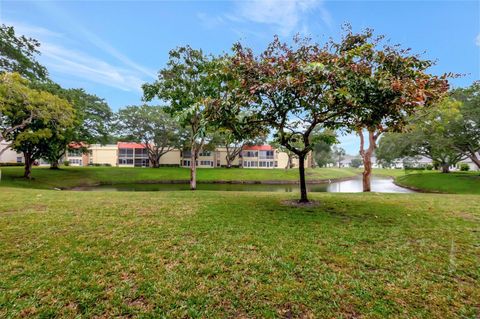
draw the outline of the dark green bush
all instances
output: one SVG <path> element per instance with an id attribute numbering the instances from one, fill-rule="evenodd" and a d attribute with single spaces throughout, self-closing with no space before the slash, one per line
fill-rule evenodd
<path id="1" fill-rule="evenodd" d="M 24 166 L 24 163 L 8 162 L 4 162 L 6 163 L 0 163 L 0 167 L 9 167 L 9 166 L 11 167 Z"/>

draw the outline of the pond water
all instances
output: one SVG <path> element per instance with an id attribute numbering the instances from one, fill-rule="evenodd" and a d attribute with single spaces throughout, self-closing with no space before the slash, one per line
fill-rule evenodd
<path id="1" fill-rule="evenodd" d="M 207 184 L 197 183 L 197 190 L 222 191 L 242 191 L 265 192 L 299 192 L 299 184 L 277 184 L 273 185 L 263 184 Z M 174 191 L 189 190 L 189 184 L 118 184 L 116 185 L 106 185 L 82 187 L 78 187 L 71 189 L 77 191 Z M 362 182 L 361 175 L 349 180 L 320 184 L 308 184 L 307 188 L 309 192 L 342 192 L 346 193 L 355 192 L 362 192 Z M 410 193 L 414 191 L 397 186 L 393 183 L 393 179 L 386 177 L 380 177 L 374 176 L 371 181 L 372 192 L 399 193 Z"/>

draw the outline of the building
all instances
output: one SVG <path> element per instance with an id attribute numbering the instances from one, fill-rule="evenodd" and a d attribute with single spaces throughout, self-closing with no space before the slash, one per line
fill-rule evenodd
<path id="1" fill-rule="evenodd" d="M 67 150 L 66 154 L 66 158 L 68 158 L 69 165 L 74 166 L 84 166 L 88 164 L 89 162 L 89 157 L 88 153 L 85 153 L 85 149 L 88 148 L 88 145 L 83 143 L 70 143 Z"/>
<path id="2" fill-rule="evenodd" d="M 6 149 L 0 158 L 0 163 L 7 163 L 12 164 L 16 163 L 19 164 L 24 162 L 24 159 L 23 154 L 15 152 L 15 151 L 8 147 L 8 144 L 4 142 L 0 142 L 0 151 Z"/>
<path id="3" fill-rule="evenodd" d="M 150 162 L 147 149 L 145 144 L 130 142 L 119 142 L 116 144 L 110 144 L 104 145 L 96 144 L 88 145 L 81 143 L 71 143 L 64 157 L 64 161 L 68 161 L 69 165 L 74 166 L 104 166 L 127 167 L 150 167 Z M 233 167 L 270 169 L 279 168 L 285 168 L 288 164 L 288 154 L 278 150 L 269 145 L 261 145 L 259 146 L 245 146 L 240 153 L 231 163 Z M 227 163 L 226 158 L 227 152 L 226 148 L 219 147 L 214 150 L 205 150 L 200 153 L 197 160 L 197 167 L 204 168 L 226 167 Z M 160 159 L 160 166 L 172 166 L 189 167 L 192 159 L 190 150 L 184 150 L 172 149 L 165 153 Z M 23 156 L 9 149 L 0 157 L 0 163 L 24 163 Z M 311 167 L 312 157 L 310 153 L 305 160 L 305 167 Z M 299 163 L 298 158 L 292 157 L 292 167 L 298 167 Z M 50 165 L 41 159 L 37 164 L 44 165 Z"/>

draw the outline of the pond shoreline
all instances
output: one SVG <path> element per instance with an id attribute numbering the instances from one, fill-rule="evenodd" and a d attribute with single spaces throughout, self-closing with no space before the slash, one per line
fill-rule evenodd
<path id="1" fill-rule="evenodd" d="M 422 193 L 437 194 L 450 194 L 452 193 L 440 192 L 442 191 L 428 190 L 402 184 L 397 182 L 395 178 L 393 178 L 393 184 L 400 187 L 411 190 L 418 193 Z"/>
<path id="2" fill-rule="evenodd" d="M 299 184 L 299 180 L 215 180 L 211 181 L 197 181 L 197 184 L 224 184 L 247 185 L 286 185 Z M 189 184 L 191 180 L 148 180 L 144 181 L 137 181 L 132 184 L 148 185 L 155 184 L 164 185 L 168 185 L 172 184 L 176 185 L 181 184 Z M 336 182 L 340 182 L 355 179 L 358 175 L 353 176 L 338 178 L 327 179 L 313 180 L 307 180 L 305 184 L 309 185 L 328 184 Z M 69 187 L 64 187 L 59 189 L 64 190 L 74 190 L 77 188 L 91 187 L 106 186 L 110 186 L 131 184 L 133 183 L 117 183 L 101 182 L 94 184 L 80 184 L 75 186 Z"/>

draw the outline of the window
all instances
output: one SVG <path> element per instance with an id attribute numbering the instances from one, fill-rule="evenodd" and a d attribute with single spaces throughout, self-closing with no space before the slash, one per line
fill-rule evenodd
<path id="1" fill-rule="evenodd" d="M 274 157 L 274 151 L 272 150 L 268 151 L 260 151 L 259 159 L 260 158 L 261 159 L 273 159 Z"/>
<path id="2" fill-rule="evenodd" d="M 68 157 L 81 157 L 82 155 L 82 151 L 79 149 L 69 149 L 68 152 Z"/>
<path id="3" fill-rule="evenodd" d="M 273 167 L 273 163 L 274 164 L 272 161 L 259 161 L 259 167 Z"/>
<path id="4" fill-rule="evenodd" d="M 213 166 L 213 161 L 200 161 L 200 165 L 203 166 Z"/>
<path id="5" fill-rule="evenodd" d="M 75 165 L 80 165 L 81 167 L 82 163 L 82 160 L 80 159 L 70 159 L 69 162 L 70 164 Z"/>
<path id="6" fill-rule="evenodd" d="M 256 151 L 243 151 L 242 154 L 244 157 L 256 157 L 258 156 L 258 152 Z"/>
<path id="7" fill-rule="evenodd" d="M 187 151 L 182 151 L 181 153 L 181 157 L 186 158 L 191 158 L 191 151 L 185 150 Z"/>
<path id="8" fill-rule="evenodd" d="M 221 165 L 221 164 L 220 160 L 217 160 L 217 167 L 220 167 Z"/>
<path id="9" fill-rule="evenodd" d="M 119 157 L 126 158 L 133 158 L 133 149 L 129 149 L 121 148 L 119 150 Z"/>
<path id="10" fill-rule="evenodd" d="M 258 166 L 258 162 L 256 161 L 244 161 L 244 167 L 256 167 Z"/>
<path id="11" fill-rule="evenodd" d="M 183 160 L 182 165 L 183 166 L 189 167 L 190 165 L 190 160 Z"/>
<path id="12" fill-rule="evenodd" d="M 119 158 L 119 165 L 133 165 L 133 159 L 121 158 Z"/>
<path id="13" fill-rule="evenodd" d="M 141 149 L 135 149 L 135 157 L 138 158 L 148 158 L 148 150 L 145 148 Z"/>
<path id="14" fill-rule="evenodd" d="M 199 156 L 210 156 L 211 154 L 211 152 L 209 151 L 204 151 L 200 153 L 199 152 Z"/>
<path id="15" fill-rule="evenodd" d="M 17 163 L 22 163 L 23 162 L 23 158 L 21 157 L 17 157 L 16 160 Z"/>

